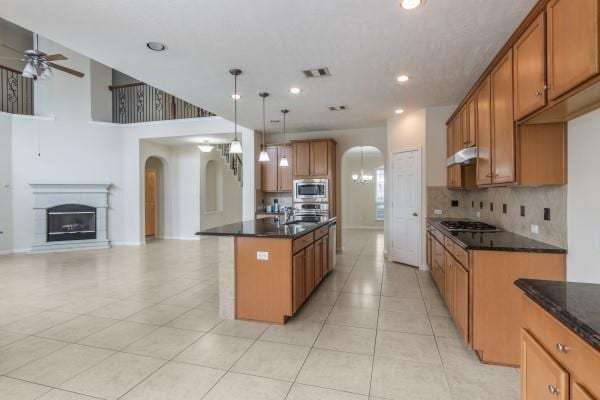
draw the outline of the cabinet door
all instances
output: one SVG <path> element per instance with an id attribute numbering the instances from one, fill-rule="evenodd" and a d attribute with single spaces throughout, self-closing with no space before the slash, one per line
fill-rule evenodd
<path id="1" fill-rule="evenodd" d="M 571 385 L 571 400 L 596 400 L 591 394 L 580 385 L 572 380 Z"/>
<path id="2" fill-rule="evenodd" d="M 468 134 L 466 138 L 466 147 L 471 147 L 476 145 L 476 133 L 475 135 L 476 129 L 476 101 L 474 96 L 470 98 L 467 104 L 468 128 Z"/>
<path id="3" fill-rule="evenodd" d="M 514 106 L 515 120 L 519 120 L 546 105 L 546 93 L 545 89 L 546 83 L 546 51 L 545 14 L 543 11 L 532 23 L 515 44 L 513 49 L 514 53 Z"/>
<path id="4" fill-rule="evenodd" d="M 446 304 L 450 312 L 450 314 L 454 316 L 455 306 L 454 308 L 455 300 L 455 279 L 456 275 L 455 268 L 455 261 L 451 255 L 446 250 L 445 255 L 445 296 Z"/>
<path id="5" fill-rule="evenodd" d="M 491 86 L 490 77 L 487 77 L 477 92 L 476 97 L 476 110 L 477 114 L 476 123 L 476 139 L 478 152 L 476 178 L 477 185 L 488 185 L 492 183 L 491 174 L 491 162 L 492 158 L 491 151 Z"/>
<path id="6" fill-rule="evenodd" d="M 454 121 L 453 136 L 453 145 L 452 150 L 453 148 L 452 155 L 458 151 L 462 148 L 461 144 L 463 135 L 462 111 L 457 113 L 456 117 Z"/>
<path id="7" fill-rule="evenodd" d="M 292 148 L 288 144 L 283 146 L 278 146 L 277 169 L 278 167 L 278 191 L 283 192 L 288 192 L 292 191 L 292 168 L 289 166 L 279 166 L 280 160 L 285 156 L 290 164 L 293 165 L 293 161 Z"/>
<path id="8" fill-rule="evenodd" d="M 447 188 L 450 189 L 454 188 L 454 171 L 452 167 L 452 166 L 448 167 L 447 168 Z"/>
<path id="9" fill-rule="evenodd" d="M 329 271 L 329 236 L 327 235 L 322 238 L 322 277 L 324 278 L 327 274 Z"/>
<path id="10" fill-rule="evenodd" d="M 469 134 L 470 136 L 469 130 L 470 124 L 467 105 L 464 105 L 461 112 L 462 124 L 462 136 L 460 137 L 460 141 L 458 150 L 464 149 L 464 148 L 468 147 L 469 139 Z"/>
<path id="11" fill-rule="evenodd" d="M 310 172 L 312 176 L 324 176 L 328 175 L 328 141 L 311 141 L 310 144 Z"/>
<path id="12" fill-rule="evenodd" d="M 467 344 L 469 339 L 468 337 L 469 305 L 469 276 L 467 270 L 457 262 L 455 264 L 455 291 L 454 314 L 454 318 L 458 329 Z"/>
<path id="13" fill-rule="evenodd" d="M 293 166 L 294 170 L 293 175 L 298 176 L 310 176 L 310 142 L 297 142 L 293 144 Z"/>
<path id="14" fill-rule="evenodd" d="M 262 181 L 262 190 L 265 192 L 274 192 L 278 191 L 278 150 L 277 146 L 267 146 L 266 150 L 269 156 L 269 161 L 261 163 Z"/>
<path id="15" fill-rule="evenodd" d="M 454 137 L 453 132 L 454 124 L 454 120 L 453 120 L 448 124 L 447 129 L 447 158 L 448 158 L 454 154 L 453 151 L 453 145 L 454 147 L 453 141 Z"/>
<path id="16" fill-rule="evenodd" d="M 323 243 L 322 239 L 317 240 L 314 245 L 315 246 L 314 255 L 315 282 L 318 285 L 321 281 L 323 277 L 322 262 Z"/>
<path id="17" fill-rule="evenodd" d="M 513 95 L 513 65 L 512 50 L 509 50 L 507 54 L 500 62 L 496 68 L 491 72 L 491 83 L 492 135 L 492 183 L 496 184 L 501 183 L 510 183 L 515 181 L 515 141 Z"/>
<path id="18" fill-rule="evenodd" d="M 463 188 L 464 182 L 463 183 L 462 170 L 462 166 L 457 164 L 452 166 L 453 170 L 454 178 L 454 188 L 459 189 Z"/>
<path id="19" fill-rule="evenodd" d="M 314 260 L 315 254 L 315 249 L 314 245 L 311 245 L 304 250 L 305 254 L 305 296 L 307 297 L 311 294 L 315 287 L 317 283 L 316 277 L 316 273 Z"/>
<path id="20" fill-rule="evenodd" d="M 305 297 L 305 267 L 306 259 L 305 250 L 304 250 L 293 256 L 292 273 L 292 298 L 293 312 L 295 313 L 300 307 L 304 301 Z"/>
<path id="21" fill-rule="evenodd" d="M 548 58 L 547 65 L 548 71 L 549 95 L 550 99 L 555 99 L 599 72 L 598 61 L 598 0 L 551 0 L 547 7 L 548 25 L 547 39 L 548 43 Z"/>
<path id="22" fill-rule="evenodd" d="M 546 351 L 526 330 L 522 330 L 521 367 L 521 382 L 522 400 L 541 400 L 548 399 L 565 400 L 569 399 L 569 390 L 568 386 L 569 378 L 568 374 Z"/>
<path id="23" fill-rule="evenodd" d="M 435 267 L 435 272 L 434 279 L 442 295 L 445 296 L 444 262 L 444 254 L 445 250 L 443 246 L 437 240 L 433 240 L 434 258 L 433 262 Z"/>
<path id="24" fill-rule="evenodd" d="M 433 240 L 432 235 L 428 232 L 426 235 L 426 262 L 429 269 L 432 270 L 433 249 L 432 248 L 433 244 Z"/>

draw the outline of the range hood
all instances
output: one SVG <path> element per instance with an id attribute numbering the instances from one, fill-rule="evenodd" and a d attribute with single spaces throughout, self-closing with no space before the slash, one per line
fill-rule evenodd
<path id="1" fill-rule="evenodd" d="M 458 164 L 470 164 L 474 162 L 477 158 L 478 151 L 476 147 L 468 147 L 457 152 L 451 156 L 447 160 L 447 166 Z"/>

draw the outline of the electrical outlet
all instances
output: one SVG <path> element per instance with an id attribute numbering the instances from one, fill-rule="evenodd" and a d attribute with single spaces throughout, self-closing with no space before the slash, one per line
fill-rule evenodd
<path id="1" fill-rule="evenodd" d="M 481 212 L 479 211 L 476 212 L 476 217 L 479 218 L 481 218 Z"/>
<path id="2" fill-rule="evenodd" d="M 256 259 L 258 260 L 267 261 L 269 260 L 269 252 L 261 251 L 257 251 L 256 255 Z"/>
<path id="3" fill-rule="evenodd" d="M 439 209 L 435 209 L 434 212 L 435 215 L 443 215 L 443 210 Z"/>
<path id="4" fill-rule="evenodd" d="M 531 232 L 535 234 L 539 234 L 539 226 L 535 224 L 532 224 L 531 227 Z"/>

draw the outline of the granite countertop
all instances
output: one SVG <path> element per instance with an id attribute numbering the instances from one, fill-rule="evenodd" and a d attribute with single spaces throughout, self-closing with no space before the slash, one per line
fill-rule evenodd
<path id="1" fill-rule="evenodd" d="M 589 344 L 600 352 L 600 284 L 550 281 L 527 279 L 520 279 L 514 282 L 527 296 Z"/>
<path id="2" fill-rule="evenodd" d="M 252 237 L 283 238 L 294 239 L 336 221 L 335 217 L 320 223 L 309 223 L 303 222 L 287 225 L 279 224 L 272 218 L 267 218 L 263 219 L 239 222 L 209 229 L 198 232 L 195 235 L 206 236 L 231 236 Z"/>
<path id="3" fill-rule="evenodd" d="M 566 250 L 562 248 L 548 244 L 506 231 L 484 233 L 472 232 L 451 232 L 439 223 L 445 218 L 428 218 L 429 223 L 455 241 L 458 245 L 467 250 L 505 251 L 567 254 Z"/>
<path id="4" fill-rule="evenodd" d="M 272 216 L 284 215 L 284 213 L 282 212 L 274 212 L 260 211 L 256 211 L 255 215 L 274 215 Z"/>

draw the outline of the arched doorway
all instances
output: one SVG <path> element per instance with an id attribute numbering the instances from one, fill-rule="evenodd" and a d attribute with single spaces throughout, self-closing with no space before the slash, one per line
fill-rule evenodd
<path id="1" fill-rule="evenodd" d="M 144 180 L 145 188 L 144 192 L 145 198 L 144 202 L 145 206 L 145 238 L 160 238 L 164 237 L 165 231 L 165 162 L 160 158 L 155 156 L 151 156 L 146 160 L 145 167 L 145 176 Z"/>
<path id="2" fill-rule="evenodd" d="M 355 146 L 345 151 L 341 159 L 341 176 L 339 177 L 341 184 L 341 215 L 345 229 L 383 229 L 385 209 L 385 172 L 383 155 L 378 148 L 371 146 Z M 361 179 L 361 173 L 365 179 Z"/>

